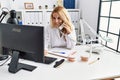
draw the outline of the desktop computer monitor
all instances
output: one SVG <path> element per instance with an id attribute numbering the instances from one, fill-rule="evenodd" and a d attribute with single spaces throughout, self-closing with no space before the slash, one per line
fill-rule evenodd
<path id="1" fill-rule="evenodd" d="M 8 24 L 0 23 L 0 30 L 1 46 L 3 50 L 2 49 L 4 55 L 5 54 L 9 54 L 9 49 L 11 53 L 13 51 L 18 51 L 19 53 L 20 58 L 26 59 L 28 60 L 32 60 L 32 61 L 44 63 L 45 62 L 44 49 L 44 27 L 42 26 L 36 26 L 24 25 Z M 53 60 L 57 60 L 54 58 L 50 59 L 53 61 L 49 61 L 49 63 L 55 61 Z"/>
<path id="2" fill-rule="evenodd" d="M 2 49 L 2 53 L 6 55 L 7 55 L 11 54 L 12 56 L 11 62 L 10 62 L 9 66 L 8 71 L 12 73 L 15 73 L 21 69 L 23 69 L 31 71 L 35 69 L 37 67 L 35 66 L 29 65 L 21 63 L 18 62 L 19 58 L 19 57 L 24 59 L 31 60 L 37 62 L 48 64 L 49 64 L 56 60 L 57 58 L 50 57 L 44 56 L 44 27 L 42 26 L 36 26 L 24 25 L 8 24 L 0 23 L 0 46 Z"/>
<path id="3" fill-rule="evenodd" d="M 16 50 L 14 51 L 19 51 L 20 53 L 20 57 L 26 59 L 38 62 L 43 62 L 44 50 L 44 27 L 42 26 L 37 27 L 37 26 L 20 25 L 12 24 L 5 24 L 1 23 L 0 26 L 1 38 L 1 42 L 2 48 L 7 50 L 8 49 L 13 51 Z M 7 54 L 4 52 L 8 52 L 3 50 L 3 54 Z"/>

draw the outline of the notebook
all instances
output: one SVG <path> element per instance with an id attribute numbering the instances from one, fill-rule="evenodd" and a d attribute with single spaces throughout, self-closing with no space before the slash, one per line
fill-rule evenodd
<path id="1" fill-rule="evenodd" d="M 51 54 L 62 57 L 66 58 L 71 55 L 73 55 L 78 51 L 72 50 L 71 50 L 64 48 L 51 48 L 53 49 L 50 49 L 49 48 L 48 53 Z"/>

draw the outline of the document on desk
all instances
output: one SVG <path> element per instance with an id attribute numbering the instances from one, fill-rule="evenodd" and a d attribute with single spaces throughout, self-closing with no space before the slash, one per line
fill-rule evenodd
<path id="1" fill-rule="evenodd" d="M 75 50 L 71 50 L 64 48 L 53 48 L 47 51 L 49 52 L 47 53 L 51 54 L 62 57 L 66 58 L 71 55 L 73 55 L 77 52 Z"/>

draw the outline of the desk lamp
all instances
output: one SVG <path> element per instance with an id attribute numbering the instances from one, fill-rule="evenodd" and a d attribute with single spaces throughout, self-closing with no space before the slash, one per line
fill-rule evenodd
<path id="1" fill-rule="evenodd" d="M 98 39 L 102 38 L 101 39 L 107 42 L 112 42 L 112 39 L 106 36 L 103 37 L 94 30 L 82 17 L 81 15 L 80 17 L 80 21 L 81 33 L 81 37 L 83 41 L 83 44 L 86 44 L 86 42 L 84 30 L 83 24 L 86 24 L 87 27 L 97 38 L 95 39 L 96 41 L 97 39 L 98 38 Z M 91 45 L 91 49 L 89 51 L 90 53 L 94 52 L 98 53 L 97 52 L 99 53 L 100 50 L 96 51 L 98 50 L 94 51 L 93 50 L 92 43 L 93 45 L 92 41 L 94 41 L 94 39 L 91 38 L 93 37 L 89 37 L 92 39 L 90 41 Z"/>
<path id="2" fill-rule="evenodd" d="M 85 38 L 85 34 L 83 24 L 86 24 L 88 28 L 96 37 L 100 39 L 100 38 L 105 41 L 110 42 L 112 43 L 112 39 L 110 37 L 104 36 L 103 37 L 94 30 L 81 16 L 80 21 L 81 33 L 82 41 L 83 39 L 83 44 L 87 43 L 86 42 Z"/>
<path id="3" fill-rule="evenodd" d="M 15 10 L 11 10 L 10 12 L 10 16 L 7 21 L 7 23 L 14 24 L 18 24 L 18 19 L 16 17 L 16 11 Z"/>

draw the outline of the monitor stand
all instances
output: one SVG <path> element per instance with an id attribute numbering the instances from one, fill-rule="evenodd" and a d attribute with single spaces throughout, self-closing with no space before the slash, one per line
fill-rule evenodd
<path id="1" fill-rule="evenodd" d="M 19 61 L 19 52 L 17 51 L 13 51 L 12 57 L 11 61 L 9 65 L 8 71 L 12 73 L 15 73 L 22 69 L 30 71 L 32 71 L 37 67 L 35 66 L 29 65 L 17 62 Z"/>

